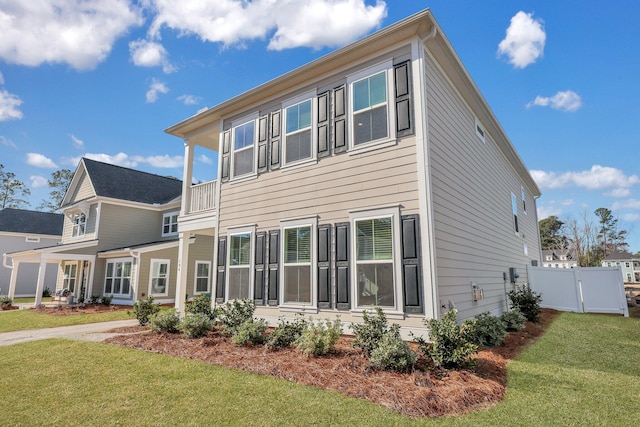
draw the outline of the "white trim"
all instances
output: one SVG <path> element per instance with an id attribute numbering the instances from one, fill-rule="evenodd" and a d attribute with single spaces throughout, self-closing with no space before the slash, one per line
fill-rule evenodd
<path id="1" fill-rule="evenodd" d="M 40 237 L 36 236 L 28 235 L 30 236 L 25 236 L 25 242 L 30 243 L 39 243 L 40 241 Z"/>
<path id="2" fill-rule="evenodd" d="M 161 233 L 162 237 L 173 236 L 178 236 L 178 228 L 180 213 L 179 209 L 178 211 L 175 211 L 163 213 L 161 229 Z M 165 232 L 165 218 L 169 218 L 169 232 Z M 175 231 L 171 231 L 173 227 L 174 223 L 172 220 L 175 216 Z"/>
<path id="3" fill-rule="evenodd" d="M 102 295 L 109 295 L 114 298 L 131 297 L 134 288 L 133 279 L 135 277 L 134 272 L 134 266 L 135 266 L 133 257 L 125 257 L 121 258 L 108 259 L 105 265 L 104 277 L 102 291 Z M 108 269 L 108 264 L 114 264 L 119 262 L 124 263 L 131 262 L 130 276 L 128 276 L 130 281 L 129 286 L 129 293 L 113 293 L 113 283 L 112 286 L 111 292 L 106 292 L 106 285 Z M 122 283 L 121 288 L 122 290 Z"/>
<path id="4" fill-rule="evenodd" d="M 281 261 L 279 267 L 280 271 L 279 296 L 279 302 L 280 308 L 286 311 L 288 309 L 300 310 L 311 309 L 317 309 L 317 291 L 318 287 L 317 280 L 317 239 L 318 219 L 317 215 L 312 217 L 284 220 L 280 221 L 280 257 Z M 310 289 L 311 300 L 308 304 L 291 302 L 287 304 L 284 300 L 285 272 L 286 257 L 285 250 L 285 230 L 300 227 L 310 227 Z"/>
<path id="5" fill-rule="evenodd" d="M 148 294 L 152 296 L 168 296 L 169 292 L 171 274 L 170 273 L 170 259 L 161 259 L 151 258 L 149 262 L 149 285 Z M 154 293 L 153 290 L 154 268 L 154 263 L 167 265 L 165 289 L 165 292 L 161 293 Z"/>
<path id="6" fill-rule="evenodd" d="M 229 302 L 230 288 L 231 270 L 233 269 L 248 268 L 249 272 L 248 276 L 249 278 L 248 294 L 247 299 L 253 299 L 254 293 L 254 276 L 253 272 L 254 268 L 255 246 L 255 240 L 256 226 L 252 227 L 247 227 L 243 229 L 236 229 L 232 232 L 229 232 L 227 238 L 226 271 L 225 296 L 225 300 Z M 248 234 L 250 238 L 249 259 L 249 265 L 245 264 L 233 266 L 231 262 L 232 250 L 232 244 L 231 244 L 233 236 L 243 235 Z"/>
<path id="7" fill-rule="evenodd" d="M 230 132 L 229 169 L 229 181 L 235 181 L 257 177 L 257 143 L 259 128 L 258 130 L 259 125 L 258 121 L 259 115 L 257 112 L 250 115 L 244 116 L 243 118 L 233 121 L 230 128 L 231 134 Z M 253 151 L 252 168 L 251 172 L 236 176 L 235 173 L 235 155 L 237 152 L 235 148 L 235 138 L 236 128 L 252 122 L 253 124 L 253 141 L 251 147 Z M 239 151 L 248 150 L 248 146 Z"/>
<path id="8" fill-rule="evenodd" d="M 200 295 L 204 293 L 212 293 L 211 282 L 212 270 L 212 261 L 206 260 L 195 260 L 194 269 L 194 282 L 193 295 Z M 207 291 L 197 291 L 197 282 L 198 278 L 203 278 L 198 276 L 198 264 L 204 264 L 208 265 L 207 286 Z"/>
<path id="9" fill-rule="evenodd" d="M 314 90 L 283 102 L 282 107 L 282 127 L 281 132 L 282 136 L 281 153 L 282 164 L 281 168 L 284 169 L 290 167 L 306 165 L 310 163 L 316 163 L 317 159 L 317 132 L 313 131 L 317 128 L 317 92 Z M 309 128 L 310 136 L 310 156 L 289 162 L 286 161 L 287 131 L 287 108 L 307 102 L 310 102 L 310 113 L 311 115 Z M 292 134 L 300 133 L 299 129 Z"/>

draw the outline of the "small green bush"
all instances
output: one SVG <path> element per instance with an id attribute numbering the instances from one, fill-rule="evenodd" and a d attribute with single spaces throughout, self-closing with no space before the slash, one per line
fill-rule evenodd
<path id="1" fill-rule="evenodd" d="M 52 296 L 51 291 L 48 287 L 45 287 L 42 292 L 42 297 L 50 297 Z"/>
<path id="2" fill-rule="evenodd" d="M 488 312 L 484 312 L 476 317 L 476 335 L 478 344 L 490 347 L 500 345 L 503 341 L 507 334 L 506 326 L 500 318 L 492 315 Z"/>
<path id="3" fill-rule="evenodd" d="M 459 326 L 456 320 L 457 310 L 453 309 L 448 311 L 443 315 L 441 320 L 433 319 L 426 319 L 424 322 L 430 332 L 430 342 L 421 337 L 414 338 L 414 341 L 418 344 L 421 351 L 426 357 L 430 358 L 437 367 L 454 368 L 466 367 L 473 364 L 472 355 L 477 352 L 475 320 L 466 320 Z"/>
<path id="4" fill-rule="evenodd" d="M 266 341 L 265 333 L 269 325 L 267 321 L 263 319 L 259 319 L 255 320 L 251 319 L 246 321 L 237 329 L 235 334 L 232 337 L 232 342 L 237 345 L 244 346 L 257 345 L 262 344 Z"/>
<path id="5" fill-rule="evenodd" d="M 528 284 L 526 284 L 509 292 L 508 295 L 514 308 L 516 308 L 525 316 L 527 320 L 536 323 L 540 322 L 540 317 L 541 311 L 540 304 L 542 300 L 541 294 L 534 292 Z"/>
<path id="6" fill-rule="evenodd" d="M 153 296 L 149 296 L 148 298 L 136 301 L 133 306 L 133 314 L 138 320 L 141 326 L 147 325 L 150 321 L 151 317 L 160 311 L 160 306 L 154 302 Z"/>
<path id="7" fill-rule="evenodd" d="M 307 326 L 307 320 L 301 316 L 291 321 L 287 321 L 283 319 L 280 320 L 278 325 L 269 336 L 266 344 L 268 348 L 273 350 L 288 347 L 294 344 L 296 340 L 300 337 Z"/>
<path id="8" fill-rule="evenodd" d="M 100 296 L 94 295 L 92 295 L 89 300 L 89 304 L 94 304 L 94 305 L 99 303 L 100 301 Z"/>
<path id="9" fill-rule="evenodd" d="M 215 320 L 215 313 L 212 308 L 211 299 L 210 295 L 202 294 L 194 298 L 192 302 L 186 305 L 185 310 L 186 314 L 192 314 L 201 313 L 207 315 L 211 320 Z"/>
<path id="10" fill-rule="evenodd" d="M 185 316 L 180 323 L 180 329 L 186 338 L 199 338 L 204 336 L 213 329 L 213 323 L 209 316 L 202 313 L 198 313 Z"/>
<path id="11" fill-rule="evenodd" d="M 375 314 L 370 314 L 363 310 L 363 323 L 359 324 L 354 323 L 349 327 L 353 330 L 355 338 L 353 344 L 354 347 L 359 347 L 366 356 L 370 356 L 372 353 L 378 346 L 383 336 L 389 331 L 387 319 L 383 311 L 380 307 L 375 307 Z"/>
<path id="12" fill-rule="evenodd" d="M 152 332 L 160 333 L 159 332 L 175 333 L 179 332 L 180 318 L 179 314 L 177 310 L 173 309 L 174 310 L 161 311 L 157 313 L 150 318 L 150 324 Z"/>
<path id="13" fill-rule="evenodd" d="M 243 299 L 230 301 L 220 306 L 216 310 L 216 315 L 222 325 L 222 334 L 231 336 L 234 335 L 239 327 L 245 322 L 252 319 L 255 308 L 254 302 L 251 300 Z"/>
<path id="14" fill-rule="evenodd" d="M 5 296 L 0 295 L 0 305 L 3 306 L 7 307 L 12 305 L 13 301 L 12 299 L 5 295 Z"/>
<path id="15" fill-rule="evenodd" d="M 113 298 L 112 296 L 102 295 L 104 296 L 100 297 L 100 303 L 103 305 L 107 306 L 111 305 L 111 303 Z"/>
<path id="16" fill-rule="evenodd" d="M 414 365 L 417 360 L 418 356 L 411 351 L 408 343 L 401 338 L 400 333 L 400 326 L 394 323 L 389 330 L 384 333 L 376 348 L 371 353 L 369 361 L 370 365 L 377 369 L 401 372 L 407 372 L 412 370 Z"/>
<path id="17" fill-rule="evenodd" d="M 308 356 L 321 356 L 333 350 L 335 345 L 342 334 L 342 325 L 339 318 L 332 322 L 329 320 L 315 322 L 309 321 L 300 338 L 296 341 L 295 346 Z"/>
<path id="18" fill-rule="evenodd" d="M 513 309 L 503 313 L 500 317 L 506 327 L 507 331 L 519 331 L 525 328 L 526 317 L 517 309 Z"/>

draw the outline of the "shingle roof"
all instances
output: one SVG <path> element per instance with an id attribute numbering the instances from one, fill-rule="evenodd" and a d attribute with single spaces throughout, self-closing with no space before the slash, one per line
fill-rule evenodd
<path id="1" fill-rule="evenodd" d="M 83 158 L 85 166 L 97 196 L 100 196 L 129 201 L 151 204 L 164 204 L 180 196 L 182 189 L 182 181 L 177 179 L 157 175 L 97 161 Z"/>
<path id="2" fill-rule="evenodd" d="M 617 260 L 630 260 L 636 258 L 635 256 L 627 252 L 613 252 L 606 257 L 605 256 L 604 261 Z"/>
<path id="3" fill-rule="evenodd" d="M 54 235 L 62 235 L 64 216 L 61 214 L 10 208 L 0 209 L 0 231 L 9 232 L 33 234 Z"/>

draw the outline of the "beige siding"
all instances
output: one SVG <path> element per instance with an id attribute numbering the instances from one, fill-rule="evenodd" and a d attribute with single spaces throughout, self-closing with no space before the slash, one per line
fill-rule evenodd
<path id="1" fill-rule="evenodd" d="M 530 262 L 530 257 L 524 255 L 524 244 L 528 245 L 529 255 L 538 260 L 539 245 L 537 241 L 535 204 L 530 195 L 527 201 L 529 215 L 519 214 L 521 235 L 515 235 L 512 211 L 511 192 L 517 196 L 521 214 L 521 180 L 487 132 L 485 144 L 476 134 L 474 114 L 453 88 L 441 70 L 427 54 L 426 84 L 427 88 L 429 139 L 428 143 L 436 246 L 436 269 L 440 306 L 453 303 L 460 312 L 461 319 L 487 311 L 500 312 L 505 306 L 505 286 L 502 273 L 515 266 L 521 276 L 520 282 L 526 281 L 526 267 Z M 472 281 L 484 290 L 484 299 L 474 303 L 472 296 Z"/>
<path id="2" fill-rule="evenodd" d="M 164 260 L 169 260 L 168 283 L 168 296 L 154 296 L 157 300 L 169 299 L 174 300 L 175 298 L 177 271 L 178 259 L 178 244 L 171 248 L 145 253 L 140 256 L 138 282 L 136 288 L 137 299 L 141 299 L 150 295 L 150 283 L 151 259 Z"/>
<path id="3" fill-rule="evenodd" d="M 94 190 L 89 178 L 83 168 L 79 182 L 79 184 L 75 187 L 75 191 L 72 195 L 70 199 L 70 203 L 73 203 L 90 198 L 95 196 Z"/>
<path id="4" fill-rule="evenodd" d="M 86 220 L 85 232 L 84 236 L 72 237 L 72 231 L 73 225 L 72 223 L 73 215 L 69 215 L 65 214 L 63 229 L 63 242 L 66 244 L 87 241 L 96 239 L 96 227 L 99 213 L 98 212 L 98 203 L 90 205 Z"/>
<path id="5" fill-rule="evenodd" d="M 169 239 L 161 237 L 162 227 L 162 212 L 102 203 L 100 211 L 100 221 L 98 234 L 99 244 L 99 250 L 105 250 Z M 172 239 L 176 239 L 175 235 Z"/>
<path id="6" fill-rule="evenodd" d="M 196 261 L 211 261 L 210 272 L 210 288 L 212 287 L 214 263 L 213 264 L 214 236 L 196 235 L 195 242 L 191 244 L 189 248 L 189 261 L 187 277 L 187 294 L 192 296 L 195 292 L 195 265 Z M 209 292 L 213 292 L 211 288 Z"/>

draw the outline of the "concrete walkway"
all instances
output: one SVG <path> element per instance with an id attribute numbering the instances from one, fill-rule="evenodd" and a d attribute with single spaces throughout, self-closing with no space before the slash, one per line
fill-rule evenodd
<path id="1" fill-rule="evenodd" d="M 0 333 L 0 346 L 4 346 L 19 343 L 54 338 L 65 338 L 89 341 L 101 341 L 105 339 L 118 334 L 105 332 L 111 329 L 139 325 L 138 320 L 134 319 L 123 320 L 95 323 L 78 325 L 17 331 Z"/>

